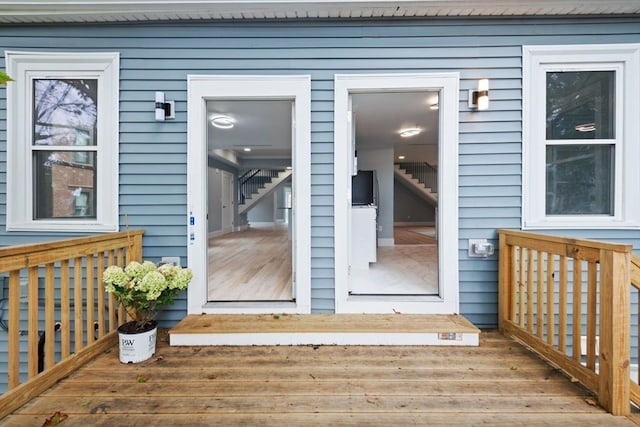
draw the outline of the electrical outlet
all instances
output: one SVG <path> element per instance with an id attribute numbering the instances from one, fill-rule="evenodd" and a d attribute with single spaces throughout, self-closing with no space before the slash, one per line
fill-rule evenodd
<path id="1" fill-rule="evenodd" d="M 180 264 L 180 257 L 162 257 L 160 262 L 161 266 L 163 264 L 172 264 L 176 266 L 179 266 Z"/>

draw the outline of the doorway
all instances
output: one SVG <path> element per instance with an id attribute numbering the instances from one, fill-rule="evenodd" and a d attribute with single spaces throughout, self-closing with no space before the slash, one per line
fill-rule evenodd
<path id="1" fill-rule="evenodd" d="M 457 118 L 458 76 L 454 74 L 440 75 L 336 75 L 335 106 L 336 149 L 335 156 L 336 289 L 336 312 L 458 313 L 457 225 Z M 421 189 L 412 181 L 419 181 Z"/>
<path id="2" fill-rule="evenodd" d="M 294 243 L 292 222 L 283 220 L 285 210 L 295 212 L 284 204 L 284 194 L 294 186 L 295 171 L 292 166 L 292 146 L 294 101 L 290 99 L 220 99 L 207 101 L 209 183 L 214 185 L 206 191 L 210 206 L 218 204 L 217 178 L 220 178 L 220 209 L 209 210 L 208 222 L 210 229 L 207 248 L 208 276 L 208 302 L 294 302 L 293 278 L 295 274 L 292 258 Z M 233 211 L 239 227 L 228 229 L 225 225 Z M 236 180 L 238 184 L 235 194 L 230 184 Z M 221 230 L 214 230 L 217 224 L 222 224 Z M 221 167 L 228 170 L 218 173 Z"/>
<path id="3" fill-rule="evenodd" d="M 310 158 L 309 144 L 310 134 L 310 88 L 308 76 L 189 76 L 189 129 L 188 173 L 189 233 L 189 263 L 199 279 L 188 290 L 189 313 L 247 313 L 280 312 L 303 313 L 310 311 L 310 268 L 309 264 Z"/>

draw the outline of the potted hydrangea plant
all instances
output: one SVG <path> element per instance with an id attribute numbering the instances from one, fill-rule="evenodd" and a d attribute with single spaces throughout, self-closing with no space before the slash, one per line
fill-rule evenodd
<path id="1" fill-rule="evenodd" d="M 118 328 L 120 349 L 120 361 L 124 363 L 136 363 L 150 358 L 155 352 L 155 344 L 157 333 L 157 323 L 154 319 L 160 308 L 173 303 L 175 297 L 181 290 L 186 289 L 193 276 L 191 269 L 169 264 L 157 265 L 147 260 L 142 263 L 132 261 L 124 268 L 117 266 L 110 266 L 102 273 L 106 291 L 114 295 L 115 299 L 124 307 L 128 315 L 132 320 L 123 324 Z"/>

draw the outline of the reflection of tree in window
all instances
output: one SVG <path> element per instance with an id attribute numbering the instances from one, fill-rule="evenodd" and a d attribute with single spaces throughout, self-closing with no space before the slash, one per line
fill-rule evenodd
<path id="1" fill-rule="evenodd" d="M 615 71 L 581 71 L 577 72 L 547 72 L 547 104 L 546 108 L 547 128 L 547 139 L 551 140 L 566 139 L 593 139 L 614 138 L 615 118 L 614 112 L 615 100 Z M 584 125 L 594 125 L 586 127 L 580 127 Z"/>
<path id="2" fill-rule="evenodd" d="M 613 215 L 613 192 L 614 148 L 610 145 L 583 145 L 559 145 L 547 147 L 546 208 L 546 215 L 572 215 L 587 214 Z"/>
<path id="3" fill-rule="evenodd" d="M 34 79 L 33 130 L 34 188 L 34 219 L 79 217 L 95 218 L 96 159 L 97 115 L 97 80 L 93 79 Z M 55 152 L 45 147 L 56 146 Z M 82 187 L 81 193 L 76 192 Z"/>

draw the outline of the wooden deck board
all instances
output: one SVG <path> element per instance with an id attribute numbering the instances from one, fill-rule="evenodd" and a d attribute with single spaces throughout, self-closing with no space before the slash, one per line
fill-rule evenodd
<path id="1" fill-rule="evenodd" d="M 334 426 L 357 425 L 480 425 L 505 426 L 510 425 L 617 426 L 634 425 L 629 419 L 610 416 L 594 404 L 595 399 L 587 390 L 572 382 L 518 344 L 493 332 L 482 332 L 480 347 L 288 346 L 254 347 L 169 347 L 167 334 L 160 334 L 157 354 L 149 361 L 133 365 L 119 364 L 116 348 L 107 351 L 45 393 L 0 422 L 4 426 L 42 425 L 45 419 L 57 411 L 68 414 L 63 426 L 110 425 L 185 425 L 193 426 L 216 425 L 330 425 Z"/>
<path id="2" fill-rule="evenodd" d="M 429 345 L 456 346 L 477 346 L 479 330 L 461 315 L 416 315 L 395 313 L 391 314 L 321 314 L 307 315 L 289 314 L 221 315 L 205 314 L 188 316 L 170 331 L 170 345 L 180 346 L 207 345 L 217 346 L 236 345 Z"/>
<path id="3" fill-rule="evenodd" d="M 391 332 L 442 332 L 477 333 L 479 330 L 462 316 L 454 315 L 438 315 L 384 314 L 363 316 L 359 314 L 340 314 L 288 315 L 284 314 L 238 315 L 191 315 L 186 317 L 169 332 L 173 334 L 192 334 L 212 332 L 223 333 L 304 332 L 350 332 L 377 333 L 382 331 Z"/>

